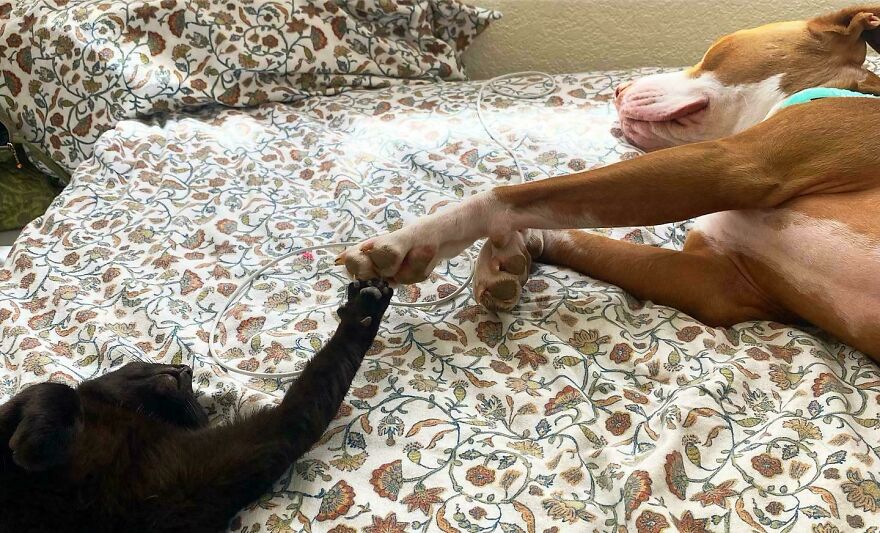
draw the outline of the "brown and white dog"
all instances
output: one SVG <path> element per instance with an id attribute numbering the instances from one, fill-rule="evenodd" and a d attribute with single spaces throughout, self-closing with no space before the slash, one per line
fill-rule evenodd
<path id="1" fill-rule="evenodd" d="M 585 172 L 517 185 L 498 187 L 397 230 L 348 249 L 338 258 L 356 278 L 386 277 L 403 284 L 423 281 L 441 259 L 455 256 L 478 239 L 488 237 L 475 269 L 475 293 L 482 305 L 499 311 L 515 306 L 533 260 L 564 266 L 619 286 L 639 298 L 680 309 L 707 324 L 722 326 L 752 320 L 813 323 L 880 361 L 880 134 L 880 98 L 830 98 L 775 110 L 786 97 L 811 87 L 833 87 L 880 95 L 880 77 L 863 67 L 868 44 L 880 51 L 880 10 L 879 5 L 848 9 L 807 21 L 778 23 L 734 33 L 717 41 L 696 66 L 681 72 L 645 77 L 617 88 L 616 103 L 624 133 L 633 144 L 653 152 L 636 159 Z M 681 252 L 642 246 L 566 229 L 653 225 L 699 217 Z"/>

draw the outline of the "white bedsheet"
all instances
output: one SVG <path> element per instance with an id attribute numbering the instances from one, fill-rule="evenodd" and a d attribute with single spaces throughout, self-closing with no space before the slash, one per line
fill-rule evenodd
<path id="1" fill-rule="evenodd" d="M 876 365 L 864 356 L 824 336 L 772 323 L 749 323 L 727 329 L 708 328 L 679 311 L 632 299 L 616 287 L 556 267 L 540 266 L 512 314 L 489 314 L 464 294 L 454 305 L 435 310 L 391 310 L 338 416 L 320 444 L 279 481 L 272 492 L 240 514 L 231 530 L 367 532 L 438 531 L 710 531 L 851 531 L 874 527 L 880 507 L 878 476 L 880 378 Z M 244 381 L 221 372 L 207 359 L 207 328 L 239 282 L 271 258 L 298 246 L 360 238 L 393 228 L 426 212 L 510 179 L 512 162 L 487 139 L 474 116 L 475 83 L 401 87 L 309 99 L 296 106 L 273 104 L 249 110 L 212 110 L 148 125 L 129 120 L 101 137 L 94 153 L 46 215 L 26 228 L 0 273 L 0 402 L 30 383 L 52 380 L 74 384 L 135 360 L 193 364 L 201 403 L 217 423 L 270 402 L 280 385 L 273 380 Z M 300 315 L 296 310 L 336 298 L 344 282 L 329 252 L 303 255 L 256 284 L 224 320 L 220 342 L 223 358 L 245 369 L 290 370 L 300 367 L 336 326 L 331 311 Z M 490 97 L 492 125 L 517 147 L 533 180 L 638 156 L 613 136 L 612 89 L 627 73 L 560 76 L 558 92 L 544 101 L 518 102 Z M 401 298 L 426 300 L 450 290 L 467 275 L 460 260 L 438 271 L 436 280 L 402 291 Z M 615 230 L 615 236 L 652 245 L 679 247 L 687 225 Z"/>

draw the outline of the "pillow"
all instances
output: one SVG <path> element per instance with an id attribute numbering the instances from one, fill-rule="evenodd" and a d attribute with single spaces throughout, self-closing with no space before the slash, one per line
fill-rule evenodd
<path id="1" fill-rule="evenodd" d="M 290 101 L 318 94 L 331 94 L 355 87 L 375 87 L 412 80 L 466 80 L 460 57 L 465 45 L 499 14 L 463 5 L 456 0 L 179 0 L 20 0 L 15 6 L 0 0 L 0 115 L 6 115 L 14 142 L 25 143 L 34 162 L 46 171 L 69 173 L 92 154 L 97 137 L 121 120 L 205 105 L 252 106 L 271 101 Z"/>
<path id="2" fill-rule="evenodd" d="M 457 0 L 384 0 L 378 2 L 374 0 L 335 0 L 345 11 L 365 22 L 371 24 L 371 30 L 378 35 L 411 41 L 425 47 L 435 47 L 440 45 L 433 37 L 452 47 L 458 59 L 474 38 L 486 28 L 491 21 L 496 19 L 501 15 L 496 12 L 463 4 Z"/>
<path id="3" fill-rule="evenodd" d="M 500 19 L 500 13 L 463 4 L 457 0 L 437 0 L 432 3 L 435 24 L 434 35 L 453 46 L 459 57 L 482 31 L 494 20 Z"/>

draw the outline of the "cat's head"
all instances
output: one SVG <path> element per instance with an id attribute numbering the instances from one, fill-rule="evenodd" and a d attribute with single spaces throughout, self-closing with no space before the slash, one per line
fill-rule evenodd
<path id="1" fill-rule="evenodd" d="M 91 411 L 101 411 L 112 422 L 113 411 L 123 410 L 135 415 L 162 421 L 186 428 L 198 428 L 207 424 L 207 417 L 193 394 L 191 369 L 183 365 L 157 365 L 159 364 L 132 363 L 96 379 L 84 382 L 76 389 L 58 383 L 45 383 L 30 386 L 0 407 L 0 437 L 8 439 L 8 444 L 0 441 L 0 446 L 7 445 L 12 453 L 12 459 L 19 467 L 32 471 L 42 471 L 64 464 L 69 458 L 71 444 L 79 432 L 84 431 Z"/>

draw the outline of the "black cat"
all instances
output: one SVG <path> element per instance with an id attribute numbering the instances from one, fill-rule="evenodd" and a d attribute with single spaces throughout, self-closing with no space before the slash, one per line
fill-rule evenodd
<path id="1" fill-rule="evenodd" d="M 320 438 L 341 404 L 367 350 L 371 346 L 393 291 L 383 282 L 374 280 L 349 284 L 347 303 L 339 309 L 340 324 L 335 334 L 307 366 L 278 407 L 266 409 L 228 425 L 207 428 L 207 417 L 194 398 L 189 367 L 134 363 L 74 388 L 50 382 L 31 386 L 0 407 L 0 532 L 214 532 L 226 529 L 229 521 L 241 508 L 268 491 L 276 480 Z"/>

